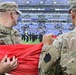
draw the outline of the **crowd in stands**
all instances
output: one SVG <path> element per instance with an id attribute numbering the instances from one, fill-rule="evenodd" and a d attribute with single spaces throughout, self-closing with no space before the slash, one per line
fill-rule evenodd
<path id="1" fill-rule="evenodd" d="M 53 4 L 51 5 L 56 4 L 70 4 L 67 2 L 70 0 L 64 0 L 64 3 L 63 2 L 63 0 L 32 0 L 34 1 L 30 0 L 27 1 L 25 0 L 25 2 L 22 0 L 17 0 L 18 5 L 19 4 L 23 3 L 24 4 Z"/>
<path id="2" fill-rule="evenodd" d="M 65 5 L 65 4 L 69 4 L 69 1 L 68 3 L 69 0 L 64 0 L 64 2 L 63 4 L 63 0 L 7 0 L 10 1 L 14 1 L 18 4 L 20 5 L 23 4 L 21 5 L 30 4 L 53 4 L 51 5 L 57 4 L 61 4 Z M 6 0 L 0 0 L 1 1 L 8 1 Z"/>
<path id="3" fill-rule="evenodd" d="M 21 25 L 23 24 L 18 24 L 18 25 L 13 28 L 15 28 L 19 31 L 21 35 L 23 40 L 26 40 L 27 38 L 27 42 L 32 39 L 33 43 L 35 40 L 40 38 L 39 42 L 40 41 L 41 43 L 42 39 L 42 36 L 45 34 L 49 34 L 49 33 L 53 34 L 57 36 L 63 33 L 65 33 L 70 31 L 75 27 L 71 24 L 67 23 L 40 23 L 36 24 L 38 23 L 32 24 L 34 23 L 30 23 L 28 24 L 27 24 L 23 25 L 25 24 Z"/>

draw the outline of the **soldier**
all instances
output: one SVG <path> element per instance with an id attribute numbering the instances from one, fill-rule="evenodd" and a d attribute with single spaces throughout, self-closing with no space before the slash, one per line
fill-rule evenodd
<path id="1" fill-rule="evenodd" d="M 21 38 L 17 30 L 13 29 L 12 27 L 16 25 L 17 23 L 18 16 L 22 13 L 18 10 L 18 7 L 16 3 L 14 2 L 2 2 L 4 3 L 0 3 L 0 45 L 5 45 L 9 44 L 7 45 L 12 44 L 17 44 L 21 43 Z M 12 61 L 10 61 L 10 60 L 7 56 L 7 54 L 2 60 L 0 63 L 1 67 L 0 65 L 0 75 L 4 73 L 8 72 L 16 68 L 18 64 L 17 61 L 17 60 L 14 56 Z"/>
<path id="2" fill-rule="evenodd" d="M 72 29 L 72 31 L 58 36 L 54 41 L 53 43 L 50 33 L 49 35 L 45 35 L 43 38 L 43 43 L 44 45 L 42 51 L 40 55 L 39 66 L 39 75 L 76 75 L 76 29 L 75 27 L 73 31 Z M 70 10 L 69 10 L 73 24 L 76 26 L 76 0 L 75 0 L 71 1 L 71 3 Z"/>
<path id="3" fill-rule="evenodd" d="M 21 12 L 18 10 L 18 6 L 13 2 L 8 2 L 10 3 L 6 2 L 4 3 L 0 3 L 0 40 L 3 40 L 3 43 L 8 44 L 16 44 L 21 43 L 21 38 L 17 30 L 13 28 L 12 27 L 16 25 L 17 25 L 17 20 Z M 2 43 L 2 42 L 1 41 L 1 43 Z"/>

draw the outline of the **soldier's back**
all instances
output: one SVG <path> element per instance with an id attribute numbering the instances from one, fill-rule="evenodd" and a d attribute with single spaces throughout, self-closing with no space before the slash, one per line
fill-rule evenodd
<path id="1" fill-rule="evenodd" d="M 65 35 L 64 36 L 62 39 L 63 42 L 61 52 L 61 59 L 60 64 L 62 68 L 63 74 L 64 75 L 76 75 L 76 34 L 75 30 L 71 32 L 70 32 Z"/>

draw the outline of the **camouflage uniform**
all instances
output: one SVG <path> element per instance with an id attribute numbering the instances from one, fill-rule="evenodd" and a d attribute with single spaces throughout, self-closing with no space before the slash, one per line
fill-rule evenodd
<path id="1" fill-rule="evenodd" d="M 63 34 L 56 38 L 52 45 L 48 45 L 43 47 L 40 57 L 39 64 L 39 75 L 76 75 L 76 49 L 75 51 L 76 47 L 76 27 L 74 30 L 68 33 Z"/>
<path id="2" fill-rule="evenodd" d="M 1 46 L 3 44 L 17 44 L 21 43 L 21 37 L 17 30 L 13 29 L 15 28 L 10 28 L 4 27 L 4 26 L 0 24 L 0 42 Z"/>
<path id="3" fill-rule="evenodd" d="M 8 28 L 3 25 L 0 24 L 0 45 L 7 44 L 5 45 L 10 44 L 17 44 L 21 43 L 21 38 L 17 30 L 16 30 L 12 28 Z M 17 14 L 21 15 L 22 13 L 22 12 L 18 10 L 18 5 L 14 2 L 1 2 L 0 5 L 0 12 L 12 11 L 11 12 L 13 11 L 18 13 Z M 0 16 L 0 18 L 1 18 L 1 17 Z"/>

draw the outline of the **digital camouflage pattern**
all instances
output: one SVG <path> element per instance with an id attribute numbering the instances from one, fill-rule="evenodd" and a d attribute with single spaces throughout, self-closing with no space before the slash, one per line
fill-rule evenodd
<path id="1" fill-rule="evenodd" d="M 7 44 L 5 45 L 10 44 L 17 44 L 21 43 L 21 37 L 18 31 L 12 28 L 8 28 L 3 26 L 3 25 L 0 24 L 0 44 L 2 45 L 3 44 Z"/>
<path id="2" fill-rule="evenodd" d="M 0 5 L 0 12 L 11 11 L 15 11 L 20 15 L 22 15 L 22 12 L 18 9 L 18 5 L 14 2 L 1 2 Z"/>
<path id="3" fill-rule="evenodd" d="M 76 75 L 76 27 L 74 30 L 68 33 L 63 34 L 57 37 L 53 43 L 53 44 L 49 46 L 48 44 L 48 46 L 44 46 L 40 55 L 39 66 L 39 75 Z"/>

